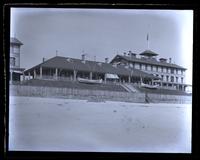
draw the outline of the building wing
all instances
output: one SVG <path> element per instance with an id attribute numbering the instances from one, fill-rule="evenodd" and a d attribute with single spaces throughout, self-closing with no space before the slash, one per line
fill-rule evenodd
<path id="1" fill-rule="evenodd" d="M 151 79 L 156 79 L 158 78 L 152 75 L 141 71 L 136 69 L 131 68 L 127 68 L 124 66 L 115 66 L 109 63 L 99 62 L 93 61 L 89 61 L 87 60 L 83 61 L 80 59 L 75 59 L 73 58 L 56 56 L 37 65 L 29 69 L 24 72 L 27 76 L 28 72 L 32 72 L 35 68 L 36 69 L 40 67 L 47 68 L 56 68 L 68 70 L 74 70 L 82 72 L 91 72 L 104 74 L 108 73 L 112 74 L 116 74 L 120 76 L 128 76 L 145 77 Z"/>
<path id="2" fill-rule="evenodd" d="M 123 59 L 127 61 L 134 62 L 136 62 L 146 64 L 148 64 L 160 66 L 175 68 L 180 69 L 186 70 L 187 69 L 183 67 L 173 63 L 162 62 L 158 61 L 157 60 L 152 58 L 153 59 L 145 58 L 139 58 L 128 56 L 120 55 L 116 55 L 111 62 L 111 64 L 114 60 Z"/>

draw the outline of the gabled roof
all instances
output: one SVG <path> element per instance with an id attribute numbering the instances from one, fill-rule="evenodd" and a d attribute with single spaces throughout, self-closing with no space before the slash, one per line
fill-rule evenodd
<path id="1" fill-rule="evenodd" d="M 180 66 L 172 63 L 162 62 L 158 61 L 154 59 L 146 58 L 138 58 L 129 56 L 117 55 L 116 55 L 111 62 L 111 63 L 116 59 L 124 59 L 131 62 L 136 62 L 146 64 L 148 64 L 160 66 L 169 67 L 177 69 L 181 69 L 186 70 L 186 68 Z"/>
<path id="2" fill-rule="evenodd" d="M 75 70 L 85 72 L 92 72 L 101 73 L 103 74 L 108 73 L 126 76 L 132 75 L 133 76 L 140 77 L 153 78 L 155 79 L 158 78 L 152 75 L 141 71 L 136 69 L 125 68 L 124 66 L 113 66 L 112 64 L 108 63 L 92 61 L 85 60 L 85 62 L 82 62 L 82 60 L 73 58 L 56 56 L 43 62 L 43 63 L 37 65 L 25 71 L 25 75 L 26 74 L 30 71 L 41 66 L 41 67 L 48 68 L 56 68 L 68 70 Z"/>
<path id="3" fill-rule="evenodd" d="M 10 39 L 10 43 L 13 44 L 23 45 L 23 43 L 16 38 L 12 37 Z"/>

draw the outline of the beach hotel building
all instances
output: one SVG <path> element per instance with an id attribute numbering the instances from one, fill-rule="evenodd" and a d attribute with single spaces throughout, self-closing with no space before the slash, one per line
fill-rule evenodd
<path id="1" fill-rule="evenodd" d="M 158 54 L 150 50 L 146 50 L 138 55 L 130 51 L 121 55 L 116 55 L 109 64 L 108 58 L 105 58 L 105 62 L 99 62 L 95 61 L 87 60 L 85 54 L 82 54 L 82 58 L 78 59 L 67 57 L 56 56 L 52 58 L 45 60 L 43 57 L 42 63 L 24 71 L 24 69 L 20 67 L 20 48 L 23 44 L 19 40 L 15 38 L 10 38 L 10 81 L 20 81 L 20 79 L 26 80 L 35 79 L 45 80 L 70 81 L 77 81 L 77 79 L 82 78 L 90 80 L 102 80 L 102 83 L 106 84 L 111 83 L 125 83 L 134 84 L 139 86 L 141 82 L 146 84 L 153 85 L 157 84 L 160 88 L 167 89 L 184 91 L 187 86 L 184 81 L 186 69 L 171 62 L 171 57 L 168 62 L 167 59 L 163 58 L 157 59 Z"/>
<path id="2" fill-rule="evenodd" d="M 156 83 L 160 85 L 161 88 L 173 89 L 185 91 L 185 89 L 187 86 L 185 83 L 185 74 L 186 68 L 184 68 L 180 66 L 173 63 L 172 62 L 171 58 L 170 57 L 168 62 L 167 59 L 163 58 L 157 59 L 158 54 L 150 50 L 145 50 L 145 51 L 141 53 L 138 55 L 130 51 L 127 53 L 122 54 L 124 55 L 117 55 L 112 59 L 110 63 L 113 64 L 128 66 L 133 69 L 137 69 L 150 75 L 153 75 L 159 78 L 159 80 L 153 80 L 152 83 Z"/>
<path id="3" fill-rule="evenodd" d="M 77 81 L 77 78 L 82 78 L 90 80 L 98 80 L 102 79 L 104 84 L 105 83 L 118 83 L 116 82 L 122 83 L 126 82 L 127 83 L 139 83 L 140 81 L 141 76 L 145 82 L 147 82 L 158 79 L 158 77 L 152 75 L 139 70 L 138 69 L 130 68 L 126 66 L 119 65 L 108 63 L 108 58 L 105 58 L 105 62 L 101 62 L 86 60 L 86 58 L 84 54 L 83 54 L 81 59 L 78 59 L 66 57 L 56 56 L 45 61 L 43 58 L 43 62 L 29 69 L 27 69 L 24 73 L 24 75 L 28 75 L 29 77 L 33 77 L 33 79 L 41 79 L 54 80 L 73 81 Z"/>

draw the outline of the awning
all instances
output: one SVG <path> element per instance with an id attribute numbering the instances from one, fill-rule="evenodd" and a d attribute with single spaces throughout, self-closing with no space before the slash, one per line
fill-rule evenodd
<path id="1" fill-rule="evenodd" d="M 105 73 L 105 77 L 108 79 L 119 79 L 118 75 L 116 74 L 111 74 L 107 73 L 106 75 Z"/>
<path id="2" fill-rule="evenodd" d="M 17 73 L 23 74 L 23 72 L 22 71 L 18 71 L 16 70 L 12 72 Z"/>

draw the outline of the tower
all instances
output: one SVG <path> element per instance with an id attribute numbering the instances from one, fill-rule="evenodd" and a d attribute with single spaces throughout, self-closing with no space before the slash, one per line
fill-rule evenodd
<path id="1" fill-rule="evenodd" d="M 20 47 L 24 44 L 21 42 L 16 38 L 10 38 L 10 81 L 20 81 L 20 75 L 22 75 L 24 70 L 24 68 L 20 68 Z"/>
<path id="2" fill-rule="evenodd" d="M 22 41 L 21 43 L 18 39 L 14 38 L 11 38 L 10 41 L 10 68 L 20 68 L 20 48 L 22 44 L 23 46 Z"/>

